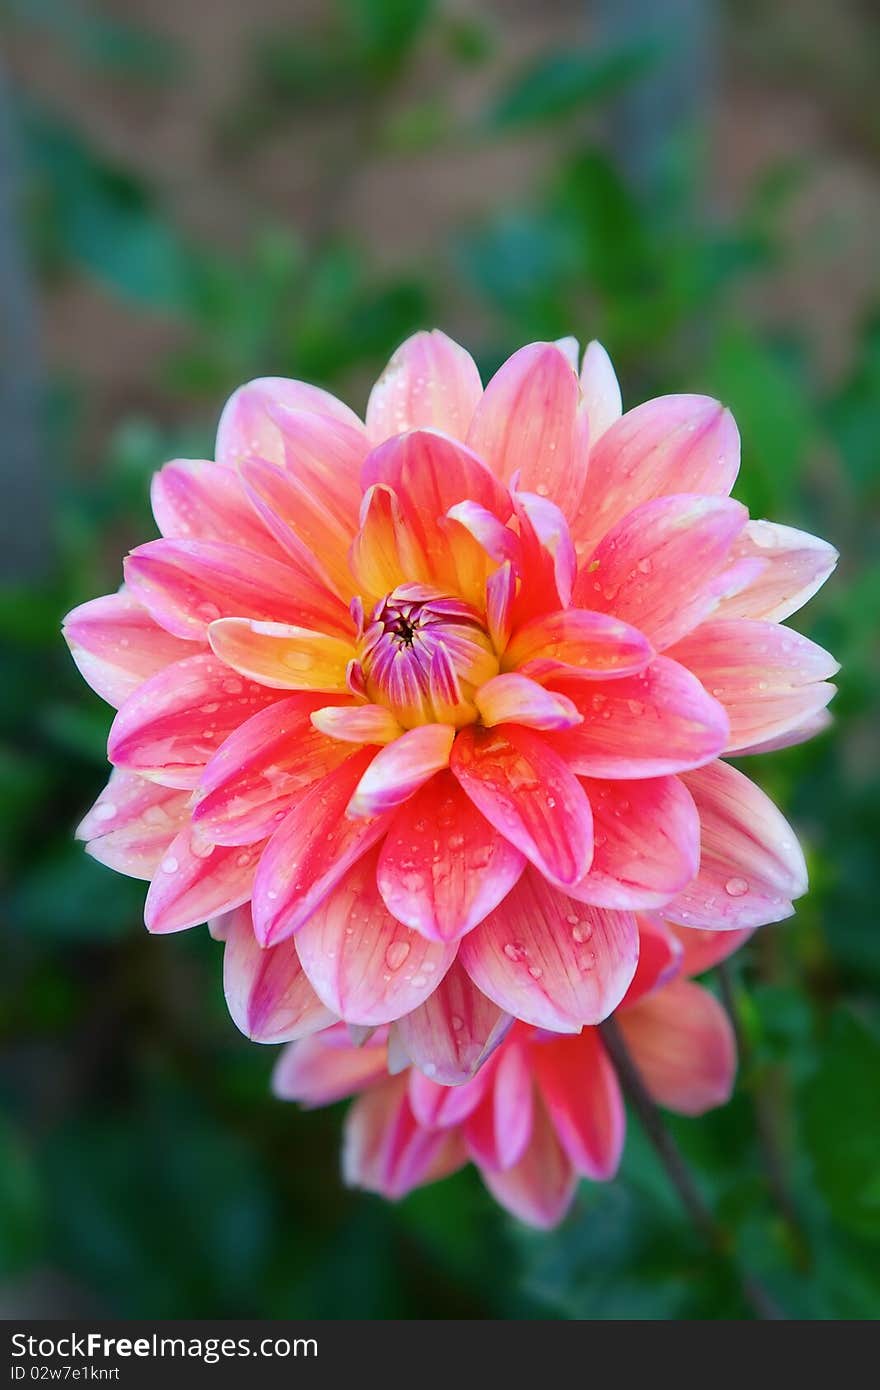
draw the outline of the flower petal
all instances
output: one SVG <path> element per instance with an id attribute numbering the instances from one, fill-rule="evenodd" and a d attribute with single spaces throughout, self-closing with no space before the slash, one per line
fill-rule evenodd
<path id="1" fill-rule="evenodd" d="M 237 389 L 225 405 L 218 428 L 215 455 L 218 462 L 235 468 L 248 458 L 258 456 L 278 464 L 285 461 L 284 437 L 276 415 L 277 407 L 283 406 L 296 411 L 312 411 L 320 416 L 329 417 L 363 434 L 363 426 L 356 415 L 327 391 L 309 384 L 289 379 L 267 377 L 254 380 Z"/>
<path id="2" fill-rule="evenodd" d="M 319 997 L 336 1014 L 349 1023 L 372 1025 L 390 1022 L 419 1007 L 440 982 L 455 956 L 455 946 L 429 941 L 402 924 L 387 911 L 376 886 L 377 855 L 376 851 L 361 858 L 299 928 L 296 940 L 301 962 Z"/>
<path id="3" fill-rule="evenodd" d="M 637 919 L 639 932 L 639 958 L 635 974 L 620 1006 L 621 1010 L 629 1008 L 647 994 L 663 986 L 684 971 L 683 957 L 684 953 L 675 928 L 662 920 L 659 916 L 639 914 Z M 733 933 L 713 933 L 716 939 L 723 939 Z"/>
<path id="4" fill-rule="evenodd" d="M 825 541 L 796 529 L 762 520 L 749 521 L 733 549 L 733 558 L 755 558 L 765 562 L 757 578 L 738 593 L 723 600 L 718 609 L 718 617 L 759 619 L 780 622 L 802 607 L 819 589 L 835 568 L 838 558 L 837 551 Z"/>
<path id="5" fill-rule="evenodd" d="M 375 750 L 367 748 L 354 753 L 302 796 L 273 835 L 262 858 L 254 886 L 254 918 L 256 934 L 263 945 L 274 944 L 295 932 L 360 857 L 386 833 L 391 816 L 354 821 L 344 816 L 345 806 Z"/>
<path id="6" fill-rule="evenodd" d="M 520 851 L 485 819 L 452 775 L 444 770 L 401 807 L 391 822 L 378 864 L 378 886 L 389 911 L 398 919 L 432 940 L 454 941 L 473 928 L 500 903 L 520 876 L 526 860 Z"/>
<path id="7" fill-rule="evenodd" d="M 585 878 L 568 890 L 578 900 L 615 909 L 657 908 L 683 889 L 697 873 L 700 859 L 700 822 L 694 802 L 683 783 L 676 777 L 658 777 L 647 780 L 605 781 L 586 779 L 582 781 L 593 811 L 595 848 L 591 868 Z"/>
<path id="8" fill-rule="evenodd" d="M 310 716 L 327 695 L 308 692 L 278 700 L 240 725 L 223 743 L 204 769 L 199 782 L 199 799 L 193 813 L 194 822 L 215 842 L 227 844 L 245 844 L 271 835 L 289 810 L 293 800 L 345 759 L 353 751 L 344 744 L 333 742 L 312 726 Z"/>
<path id="9" fill-rule="evenodd" d="M 513 495 L 520 536 L 519 552 L 514 561 L 519 569 L 521 584 L 516 603 L 513 624 L 516 628 L 533 617 L 569 607 L 576 571 L 576 558 L 567 523 L 562 511 L 550 500 L 537 495 L 519 491 Z"/>
<path id="10" fill-rule="evenodd" d="M 553 752 L 538 735 L 511 723 L 487 731 L 473 726 L 460 730 L 453 747 L 449 766 L 471 800 L 487 820 L 549 878 L 563 885 L 582 880 L 592 860 L 592 818 L 586 794 L 557 753 Z"/>
<path id="11" fill-rule="evenodd" d="M 229 915 L 223 966 L 224 992 L 231 1017 L 239 1029 L 253 1041 L 264 1043 L 287 1042 L 312 1034 L 334 1022 L 334 1017 L 319 1000 L 303 971 L 293 941 L 287 941 L 276 947 L 261 948 L 255 936 L 250 905 L 246 904 Z"/>
<path id="12" fill-rule="evenodd" d="M 240 678 L 209 653 L 200 653 L 166 667 L 137 688 L 117 713 L 108 738 L 108 756 L 112 762 L 173 787 L 194 788 L 220 743 L 254 711 L 277 702 L 276 692 Z"/>
<path id="13" fill-rule="evenodd" d="M 480 1103 L 491 1084 L 491 1068 L 485 1068 L 475 1077 L 459 1085 L 438 1084 L 414 1066 L 409 1069 L 409 1102 L 419 1124 L 430 1129 L 442 1128 L 446 1129 L 460 1125 Z"/>
<path id="14" fill-rule="evenodd" d="M 743 756 L 776 751 L 798 745 L 811 739 L 831 727 L 835 721 L 828 709 L 821 709 L 815 713 L 809 715 L 801 722 L 780 734 L 737 750 L 737 756 Z"/>
<path id="15" fill-rule="evenodd" d="M 503 663 L 505 670 L 519 669 L 521 673 L 539 681 L 547 681 L 557 678 L 607 679 L 625 677 L 643 669 L 654 654 L 648 640 L 636 629 L 610 615 L 581 609 L 567 609 L 533 619 L 515 632 L 504 654 Z"/>
<path id="16" fill-rule="evenodd" d="M 361 594 L 373 599 L 380 599 L 403 583 L 430 578 L 431 572 L 427 559 L 417 537 L 405 518 L 396 493 L 384 484 L 377 484 L 368 488 L 363 498 L 358 529 L 351 544 L 350 569 Z"/>
<path id="17" fill-rule="evenodd" d="M 387 707 L 373 704 L 340 706 L 328 706 L 314 710 L 311 716 L 311 722 L 315 728 L 328 737 L 342 742 L 381 745 L 392 742 L 403 734 L 404 730 Z"/>
<path id="18" fill-rule="evenodd" d="M 482 385 L 477 367 L 469 353 L 439 330 L 415 333 L 397 349 L 370 393 L 366 414 L 367 429 L 372 441 L 376 444 L 410 429 L 428 427 L 442 430 L 457 439 L 464 439 L 476 406 L 482 394 Z"/>
<path id="19" fill-rule="evenodd" d="M 481 1169 L 481 1175 L 486 1186 L 499 1203 L 520 1220 L 539 1229 L 550 1229 L 560 1222 L 571 1204 L 577 1185 L 577 1176 L 557 1137 L 543 1104 L 539 1103 L 535 1107 L 531 1141 L 520 1161 L 510 1169 Z"/>
<path id="20" fill-rule="evenodd" d="M 534 1090 L 529 1051 L 523 1042 L 512 1036 L 493 1060 L 488 1088 L 478 1107 L 473 1110 L 465 1125 L 465 1140 L 470 1157 L 483 1169 L 509 1169 L 520 1160 L 532 1136 L 534 1100 Z"/>
<path id="21" fill-rule="evenodd" d="M 684 774 L 683 779 L 695 801 L 701 819 L 701 866 L 696 879 L 663 910 L 663 917 L 682 926 L 717 929 L 751 928 L 787 918 L 793 912 L 792 901 L 807 890 L 807 876 L 803 856 L 792 829 L 767 796 L 741 773 L 727 764 L 716 761 L 694 772 Z"/>
<path id="22" fill-rule="evenodd" d="M 638 933 L 635 918 L 628 912 L 613 912 L 577 903 L 528 870 L 500 907 L 460 943 L 460 961 L 477 986 L 504 1010 L 527 1023 L 559 1032 L 573 1032 L 605 1018 L 620 1002 L 635 972 L 638 950 Z"/>
<path id="23" fill-rule="evenodd" d="M 531 1048 L 531 1061 L 536 1080 L 558 1139 L 577 1173 L 594 1180 L 606 1180 L 615 1176 L 622 1153 L 626 1123 L 623 1099 L 614 1069 L 603 1048 L 597 1029 L 585 1028 L 578 1036 L 544 1040 Z"/>
<path id="24" fill-rule="evenodd" d="M 694 395 L 664 396 L 634 408 L 609 427 L 589 452 L 589 486 L 571 527 L 578 556 L 586 557 L 600 539 L 624 515 L 642 503 L 668 494 L 685 493 L 728 495 L 739 469 L 739 436 L 732 417 L 716 400 Z"/>
<path id="25" fill-rule="evenodd" d="M 534 343 L 519 350 L 501 367 L 489 383 L 476 410 L 466 442 L 505 484 L 519 474 L 519 486 L 540 496 L 552 498 L 568 518 L 575 514 L 581 501 L 586 474 L 587 454 L 586 419 L 580 407 L 580 392 L 577 377 L 565 353 L 552 343 Z"/>
<path id="26" fill-rule="evenodd" d="M 728 561 L 732 546 L 749 517 L 743 505 L 725 497 L 709 497 L 686 494 L 655 499 L 631 510 L 604 536 L 580 572 L 574 593 L 574 603 L 613 614 L 643 631 L 658 651 L 672 644 L 703 620 L 719 601 L 718 581 Z"/>
<path id="27" fill-rule="evenodd" d="M 168 463 L 154 475 L 151 485 L 151 503 L 154 516 L 163 538 L 180 540 L 194 539 L 225 542 L 280 562 L 284 559 L 283 553 L 248 499 L 240 478 L 236 472 L 228 467 L 206 460 L 180 459 Z"/>
<path id="28" fill-rule="evenodd" d="M 571 699 L 583 716 L 583 723 L 558 735 L 546 735 L 547 740 L 575 772 L 590 776 L 613 779 L 654 777 L 676 772 L 708 762 L 724 748 L 729 734 L 725 710 L 687 669 L 665 657 L 656 657 L 644 671 L 633 677 L 600 682 L 554 681 L 554 687 Z"/>
<path id="29" fill-rule="evenodd" d="M 682 974 L 686 976 L 700 975 L 727 959 L 744 945 L 753 936 L 753 929 L 719 931 L 715 930 L 683 927 L 670 924 L 668 929 L 674 934 L 682 949 L 680 968 Z"/>
<path id="30" fill-rule="evenodd" d="M 187 826 L 174 839 L 162 860 L 148 892 L 145 905 L 145 923 L 150 933 L 159 934 L 179 931 L 205 922 L 210 918 L 238 907 L 251 896 L 255 871 L 263 846 L 259 844 L 243 848 L 210 845 L 194 828 Z"/>
<path id="31" fill-rule="evenodd" d="M 279 1099 L 295 1101 L 305 1108 L 319 1107 L 331 1104 L 387 1080 L 386 1054 L 384 1046 L 329 1045 L 326 1031 L 302 1039 L 283 1049 L 276 1064 L 272 1078 L 272 1091 Z"/>
<path id="32" fill-rule="evenodd" d="M 65 618 L 63 632 L 78 670 L 90 687 L 116 709 L 148 678 L 172 663 L 190 655 L 196 650 L 192 642 L 176 637 L 157 624 L 146 608 L 124 591 L 92 600 L 72 610 Z"/>
<path id="33" fill-rule="evenodd" d="M 583 718 L 571 700 L 545 688 L 527 677 L 515 672 L 508 672 L 492 678 L 477 691 L 474 702 L 486 727 L 509 722 L 536 729 L 555 730 L 567 729 L 581 723 Z"/>
<path id="34" fill-rule="evenodd" d="M 456 731 L 448 724 L 423 724 L 409 730 L 392 743 L 385 745 L 376 755 L 365 771 L 347 808 L 347 815 L 358 818 L 374 816 L 392 810 L 406 801 L 439 771 L 447 766 Z"/>
<path id="35" fill-rule="evenodd" d="M 89 855 L 106 866 L 134 878 L 151 879 L 174 838 L 189 818 L 190 798 L 188 794 L 145 779 L 123 769 L 114 769 L 107 785 L 77 828 L 76 838 L 87 841 L 86 850 Z"/>
<path id="36" fill-rule="evenodd" d="M 346 673 L 348 664 L 355 656 L 355 648 L 350 640 L 297 626 L 242 618 L 225 618 L 211 623 L 208 634 L 213 652 L 227 666 L 264 686 L 276 689 L 294 689 L 345 693 L 347 689 Z"/>
<path id="37" fill-rule="evenodd" d="M 440 1085 L 457 1089 L 477 1073 L 505 1036 L 513 1020 L 476 988 L 459 961 L 455 960 L 439 985 L 419 1007 L 400 1018 L 395 1026 L 401 1042 L 413 1065 Z"/>
<path id="38" fill-rule="evenodd" d="M 654 1100 L 661 1105 L 685 1115 L 698 1115 L 727 1101 L 732 1092 L 736 1068 L 736 1045 L 730 1021 L 723 1007 L 707 990 L 687 980 L 677 980 L 643 999 L 638 1005 L 620 1016 L 619 1025 L 638 1071 Z"/>
<path id="39" fill-rule="evenodd" d="M 349 1111 L 345 1125 L 342 1163 L 344 1180 L 349 1185 L 376 1192 L 392 1200 L 397 1200 L 416 1187 L 451 1172 L 465 1160 L 457 1135 L 444 1130 L 428 1130 L 418 1124 L 409 1105 L 406 1076 L 398 1076 L 359 1097 Z"/>
<path id="40" fill-rule="evenodd" d="M 593 340 L 588 344 L 584 354 L 580 375 L 580 382 L 584 410 L 587 418 L 590 448 L 594 448 L 601 435 L 621 417 L 622 403 L 620 387 L 608 354 L 599 341 Z"/>
<path id="41" fill-rule="evenodd" d="M 205 640 L 210 623 L 225 616 L 300 624 L 343 634 L 351 629 L 350 616 L 342 603 L 315 580 L 281 562 L 225 542 L 202 540 L 162 540 L 145 543 L 131 552 L 124 565 L 127 587 L 162 626 L 178 637 Z"/>

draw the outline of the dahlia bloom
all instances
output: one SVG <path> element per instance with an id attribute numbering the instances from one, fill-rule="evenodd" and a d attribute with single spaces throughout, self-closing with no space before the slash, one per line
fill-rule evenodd
<path id="1" fill-rule="evenodd" d="M 728 496 L 739 467 L 738 433 L 728 411 L 704 396 L 664 396 L 621 415 L 620 392 L 604 349 L 591 343 L 579 370 L 574 342 L 530 344 L 504 364 L 484 389 L 470 355 L 436 331 L 404 342 L 371 393 L 364 422 L 323 389 L 269 377 L 236 390 L 220 418 L 215 461 L 174 460 L 155 475 L 151 500 L 160 535 L 126 557 L 122 590 L 74 609 L 64 631 L 82 675 L 118 711 L 109 736 L 110 782 L 78 830 L 96 860 L 150 882 L 144 918 L 149 931 L 167 934 L 213 919 L 227 940 L 226 989 L 233 1015 L 252 1038 L 287 1041 L 338 1020 L 369 1028 L 392 1023 L 412 1060 L 448 1082 L 472 1074 L 512 1017 L 536 1029 L 574 1033 L 605 1018 L 627 994 L 640 954 L 636 911 L 660 912 L 670 924 L 741 931 L 788 916 L 807 881 L 795 835 L 765 794 L 720 758 L 806 739 L 822 723 L 836 663 L 817 646 L 782 624 L 826 579 L 837 557 L 822 540 L 760 520 Z"/>
<path id="2" fill-rule="evenodd" d="M 396 1200 L 472 1161 L 495 1199 L 522 1221 L 545 1229 L 558 1223 L 569 1209 L 578 1179 L 609 1180 L 617 1171 L 625 1136 L 625 1111 L 618 1080 L 597 1028 L 585 1027 L 580 1034 L 555 1034 L 517 1022 L 472 1080 L 454 1087 L 440 1085 L 412 1066 L 389 1075 L 400 1060 L 385 1028 L 357 1046 L 341 1023 L 285 1047 L 277 1061 L 272 1085 L 277 1096 L 314 1108 L 357 1094 L 344 1123 L 343 1174 L 348 1183 Z M 616 1015 L 627 1046 L 647 1088 L 657 1103 L 681 1114 L 698 1115 L 730 1098 L 736 1063 L 735 1041 L 726 1012 L 709 992 L 686 977 L 719 961 L 739 944 L 740 932 L 712 933 L 668 928 L 643 916 L 639 923 L 642 948 L 636 974 Z"/>

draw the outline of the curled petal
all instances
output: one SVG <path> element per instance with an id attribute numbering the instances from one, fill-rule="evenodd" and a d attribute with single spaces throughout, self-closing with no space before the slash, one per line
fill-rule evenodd
<path id="1" fill-rule="evenodd" d="M 503 1039 L 512 1022 L 510 1016 L 501 1012 L 496 1005 L 477 989 L 457 959 L 438 986 L 418 1008 L 400 1018 L 395 1027 L 401 1043 L 413 1065 L 440 1085 L 458 1089 L 478 1073 L 487 1059 Z"/>
<path id="2" fill-rule="evenodd" d="M 279 561 L 284 559 L 283 553 L 249 500 L 238 474 L 228 467 L 206 460 L 181 459 L 169 462 L 154 475 L 151 485 L 151 503 L 154 516 L 163 538 L 181 540 L 194 539 L 225 542 Z"/>
<path id="3" fill-rule="evenodd" d="M 455 947 L 427 940 L 402 924 L 388 912 L 376 888 L 376 852 L 357 862 L 300 928 L 296 940 L 301 962 L 319 997 L 334 1013 L 351 1023 L 369 1025 L 390 1022 L 417 1008 L 439 984 L 455 956 Z"/>
<path id="4" fill-rule="evenodd" d="M 219 744 L 253 712 L 278 701 L 275 692 L 240 678 L 209 653 L 201 653 L 168 666 L 138 687 L 117 713 L 108 739 L 108 755 L 111 761 L 173 787 L 191 788 L 196 785 L 207 762 L 212 758 Z"/>
<path id="5" fill-rule="evenodd" d="M 687 980 L 676 980 L 642 1000 L 637 1006 L 621 1015 L 619 1025 L 643 1081 L 657 1103 L 682 1114 L 698 1115 L 727 1101 L 732 1092 L 736 1068 L 736 1046 L 732 1028 L 725 1010 L 708 991 Z"/>
<path id="6" fill-rule="evenodd" d="M 447 766 L 456 731 L 448 724 L 423 724 L 409 730 L 398 739 L 382 748 L 365 771 L 346 811 L 352 817 L 374 816 L 392 810 L 410 797 L 437 772 Z"/>
<path id="7" fill-rule="evenodd" d="M 521 873 L 526 860 L 520 851 L 484 818 L 449 771 L 442 771 L 397 811 L 384 841 L 377 874 L 379 889 L 391 914 L 429 939 L 453 941 L 468 932 L 502 901 Z"/>
<path id="8" fill-rule="evenodd" d="M 386 833 L 391 816 L 354 821 L 345 816 L 345 807 L 375 750 L 364 749 L 354 753 L 308 790 L 289 812 L 267 844 L 254 885 L 253 902 L 255 931 L 263 945 L 276 943 L 296 931 L 357 860 Z"/>
<path id="9" fill-rule="evenodd" d="M 557 1032 L 577 1032 L 585 1024 L 599 1022 L 616 1008 L 634 975 L 638 953 L 638 929 L 631 913 L 606 911 L 576 902 L 528 870 L 498 909 L 461 942 L 460 961 L 478 987 L 502 1008 L 525 1022 Z"/>
<path id="10" fill-rule="evenodd" d="M 79 671 L 89 686 L 113 707 L 118 708 L 146 680 L 170 664 L 193 654 L 193 643 L 173 635 L 158 624 L 145 607 L 124 591 L 101 597 L 83 604 L 71 611 L 64 620 L 63 634 Z"/>
<path id="11" fill-rule="evenodd" d="M 396 492 L 383 484 L 369 487 L 364 495 L 360 515 L 360 524 L 351 546 L 350 569 L 361 592 L 373 598 L 380 598 L 405 582 L 428 579 L 431 573 L 426 556 L 415 533 L 404 516 Z"/>
<path id="12" fill-rule="evenodd" d="M 516 575 L 512 564 L 508 560 L 489 576 L 486 583 L 486 610 L 489 635 L 497 653 L 503 653 L 508 643 L 512 629 L 513 617 L 513 605 L 516 593 Z"/>
<path id="13" fill-rule="evenodd" d="M 215 655 L 227 666 L 264 686 L 276 689 L 294 689 L 345 693 L 347 689 L 347 666 L 355 658 L 355 649 L 351 641 L 321 632 L 282 623 L 253 621 L 243 618 L 225 618 L 212 623 L 209 629 L 209 639 Z"/>
<path id="14" fill-rule="evenodd" d="M 554 499 L 567 517 L 576 513 L 583 492 L 587 458 L 586 420 L 579 407 L 580 395 L 577 377 L 565 353 L 552 343 L 534 343 L 519 350 L 501 367 L 489 383 L 476 410 L 466 441 L 502 481 L 509 484 L 518 472 L 520 485 L 529 492 Z"/>
<path id="15" fill-rule="evenodd" d="M 708 762 L 726 746 L 729 727 L 724 709 L 683 666 L 665 657 L 656 657 L 642 673 L 625 679 L 590 683 L 571 681 L 553 682 L 572 701 L 583 716 L 583 723 L 561 734 L 545 736 L 573 770 L 584 775 L 610 779 L 648 778 L 673 773 Z"/>
<path id="16" fill-rule="evenodd" d="M 387 707 L 372 704 L 349 706 L 328 706 L 312 711 L 311 721 L 315 728 L 328 737 L 342 742 L 381 745 L 392 742 L 403 734 L 404 730 Z"/>
<path id="17" fill-rule="evenodd" d="M 802 607 L 820 588 L 836 566 L 838 555 L 834 547 L 819 538 L 793 528 L 761 520 L 749 521 L 734 546 L 732 554 L 735 559 L 756 559 L 764 562 L 755 579 L 737 593 L 723 600 L 717 611 L 717 617 L 760 619 L 779 623 Z"/>
<path id="18" fill-rule="evenodd" d="M 773 623 L 734 619 L 706 622 L 673 648 L 669 654 L 689 668 L 723 705 L 730 721 L 730 736 L 724 751 L 733 752 L 774 739 L 800 726 L 826 706 L 836 690 L 827 680 L 836 673 L 840 666 L 826 651 L 797 633 Z"/>
<path id="19" fill-rule="evenodd" d="M 549 690 L 517 672 L 508 672 L 488 680 L 478 691 L 475 697 L 475 704 L 486 728 L 502 723 L 516 723 L 530 728 L 556 731 L 573 727 L 582 722 L 583 717 L 572 701 L 565 696 Z"/>
<path id="20" fill-rule="evenodd" d="M 593 811 L 595 849 L 590 871 L 583 880 L 569 890 L 574 898 L 610 908 L 627 909 L 659 907 L 684 888 L 697 873 L 700 857 L 700 822 L 694 802 L 683 783 L 676 777 L 659 777 L 646 780 L 606 781 L 582 780 Z"/>
<path id="21" fill-rule="evenodd" d="M 505 651 L 503 663 L 506 670 L 519 669 L 522 674 L 543 682 L 566 678 L 604 679 L 625 677 L 643 669 L 654 655 L 649 642 L 638 630 L 608 614 L 579 609 L 567 609 L 532 619 L 515 633 Z"/>
<path id="22" fill-rule="evenodd" d="M 562 511 L 549 499 L 524 492 L 518 492 L 513 495 L 520 534 L 519 566 L 522 584 L 518 597 L 514 622 L 515 627 L 537 615 L 569 607 L 576 571 L 576 558 L 567 523 Z"/>
<path id="23" fill-rule="evenodd" d="M 593 854 L 592 819 L 589 803 L 583 790 L 557 753 L 553 752 L 538 735 L 516 725 L 500 725 L 489 731 L 472 726 L 458 732 L 449 766 L 467 794 L 484 817 L 550 879 L 564 885 L 578 882 L 588 870 Z"/>
<path id="24" fill-rule="evenodd" d="M 289 379 L 268 377 L 254 380 L 237 389 L 229 399 L 223 411 L 218 428 L 215 455 L 218 462 L 234 468 L 255 455 L 281 465 L 285 460 L 284 433 L 277 420 L 277 407 L 283 406 L 296 411 L 309 411 L 335 420 L 363 434 L 363 426 L 356 415 L 327 391 L 309 384 Z"/>
<path id="25" fill-rule="evenodd" d="M 622 403 L 620 387 L 608 354 L 599 341 L 593 340 L 588 344 L 584 354 L 580 377 L 584 411 L 587 417 L 590 448 L 593 448 L 605 431 L 619 419 L 622 413 Z"/>
<path id="26" fill-rule="evenodd" d="M 497 1201 L 521 1221 L 540 1229 L 549 1229 L 560 1222 L 571 1204 L 577 1184 L 577 1174 L 561 1146 L 543 1104 L 538 1103 L 535 1108 L 531 1141 L 519 1162 L 509 1169 L 481 1169 L 482 1179 Z"/>
<path id="27" fill-rule="evenodd" d="M 642 630 L 658 651 L 672 644 L 704 619 L 719 602 L 719 578 L 726 566 L 734 542 L 746 523 L 748 514 L 743 505 L 728 498 L 687 495 L 658 498 L 629 511 L 603 538 L 580 573 L 575 590 L 575 603 L 611 613 Z"/>
<path id="28" fill-rule="evenodd" d="M 721 929 L 749 929 L 786 918 L 793 912 L 792 901 L 807 890 L 807 875 L 803 856 L 792 829 L 767 796 L 738 770 L 718 761 L 682 777 L 695 801 L 701 820 L 701 861 L 699 873 L 692 883 L 662 910 L 665 918 L 682 926 Z"/>
<path id="29" fill-rule="evenodd" d="M 731 415 L 718 402 L 702 396 L 682 395 L 661 397 L 630 410 L 604 432 L 590 452 L 589 466 L 590 480 L 579 511 L 571 526 L 578 556 L 585 557 L 620 518 L 640 504 L 665 495 L 683 493 L 728 495 L 738 472 L 740 452 L 739 436 Z"/>
<path id="30" fill-rule="evenodd" d="M 230 1014 L 237 1027 L 253 1041 L 264 1043 L 288 1042 L 312 1034 L 334 1022 L 334 1017 L 319 1000 L 303 971 L 294 944 L 290 940 L 276 947 L 262 948 L 256 940 L 250 906 L 246 904 L 229 914 L 225 942 L 223 972 L 224 990 Z"/>
<path id="31" fill-rule="evenodd" d="M 193 819 L 211 839 L 223 844 L 244 844 L 270 836 L 289 810 L 293 799 L 337 766 L 352 750 L 329 740 L 309 723 L 312 712 L 327 696 L 308 692 L 278 700 L 240 725 L 226 739 L 202 772 Z"/>
<path id="32" fill-rule="evenodd" d="M 283 1049 L 273 1072 L 272 1091 L 279 1099 L 295 1101 L 305 1108 L 325 1106 L 386 1081 L 388 1076 L 384 1046 L 367 1045 L 363 1046 L 342 1045 L 334 1040 L 331 1046 L 328 1031 L 306 1037 Z"/>
<path id="33" fill-rule="evenodd" d="M 390 437 L 412 429 L 426 427 L 442 430 L 457 439 L 464 439 L 482 392 L 482 385 L 477 367 L 468 352 L 439 330 L 415 333 L 397 349 L 370 394 L 366 414 L 367 429 L 372 441 L 377 444 Z"/>
<path id="34" fill-rule="evenodd" d="M 594 1180 L 606 1180 L 615 1176 L 622 1154 L 626 1122 L 623 1099 L 614 1069 L 607 1056 L 596 1029 L 586 1027 L 577 1038 L 547 1039 L 532 1047 L 531 1058 L 536 1080 L 558 1139 L 577 1172 Z"/>
<path id="35" fill-rule="evenodd" d="M 529 1052 L 520 1040 L 512 1037 L 486 1070 L 491 1073 L 485 1093 L 478 1107 L 473 1110 L 465 1125 L 465 1141 L 472 1159 L 483 1169 L 496 1170 L 509 1169 L 520 1160 L 532 1136 L 534 1091 Z"/>
<path id="36" fill-rule="evenodd" d="M 178 637 L 205 640 L 209 625 L 218 618 L 235 617 L 300 624 L 337 632 L 350 630 L 350 618 L 343 604 L 315 580 L 281 562 L 225 542 L 202 540 L 162 540 L 148 542 L 131 552 L 124 564 L 127 587 L 162 626 Z"/>
<path id="37" fill-rule="evenodd" d="M 186 792 L 175 790 L 122 769 L 114 769 L 107 785 L 78 827 L 76 837 L 87 842 L 87 853 L 102 864 L 128 876 L 149 880 L 154 874 L 173 840 L 189 817 L 190 797 Z"/>
<path id="38" fill-rule="evenodd" d="M 145 923 L 150 933 L 161 934 L 183 930 L 238 907 L 250 898 L 256 869 L 263 846 L 259 844 L 244 848 L 213 845 L 204 839 L 194 827 L 186 826 L 173 840 L 162 860 L 148 892 L 145 905 Z"/>

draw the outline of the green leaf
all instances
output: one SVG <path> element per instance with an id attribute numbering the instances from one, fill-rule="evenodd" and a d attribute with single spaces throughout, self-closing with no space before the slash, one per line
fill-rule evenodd
<path id="1" fill-rule="evenodd" d="M 516 77 L 486 114 L 483 121 L 490 129 L 501 131 L 569 116 L 578 110 L 609 99 L 645 73 L 655 62 L 656 50 L 654 45 L 639 43 L 604 52 L 593 50 L 560 51 L 547 54 Z"/>

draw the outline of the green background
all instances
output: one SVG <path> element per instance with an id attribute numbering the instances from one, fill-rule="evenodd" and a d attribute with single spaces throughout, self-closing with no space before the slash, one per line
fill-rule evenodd
<path id="1" fill-rule="evenodd" d="M 0 834 L 5 894 L 0 1021 L 0 1313 L 121 1316 L 711 1318 L 750 1316 L 740 1290 L 745 1269 L 792 1318 L 872 1318 L 880 1309 L 880 933 L 877 915 L 880 307 L 874 262 L 880 200 L 880 141 L 874 85 L 880 35 L 869 5 L 630 4 L 622 27 L 612 5 L 343 0 L 318 6 L 254 4 L 250 31 L 223 46 L 234 5 L 161 6 L 16 0 L 0 11 L 9 56 L 0 119 L 18 154 L 17 241 L 6 249 L 3 373 L 34 388 L 14 395 L 4 453 L 7 580 L 0 604 Z M 117 586 L 123 550 L 155 533 L 147 508 L 148 477 L 168 457 L 209 455 L 218 409 L 235 384 L 266 372 L 318 381 L 363 408 L 369 383 L 406 333 L 434 323 L 467 341 L 487 374 L 521 342 L 571 333 L 602 339 L 618 366 L 628 405 L 666 390 L 712 391 L 733 408 L 744 439 L 739 496 L 756 514 L 818 532 L 842 551 L 840 570 L 794 624 L 837 654 L 842 664 L 835 728 L 811 745 L 748 761 L 748 769 L 792 818 L 808 854 L 812 889 L 791 922 L 764 930 L 734 962 L 733 984 L 746 1053 L 732 1104 L 705 1119 L 669 1122 L 727 1236 L 723 1254 L 706 1253 L 633 1119 L 621 1175 L 612 1185 L 583 1185 L 571 1218 L 549 1236 L 525 1231 L 495 1207 L 471 1170 L 394 1206 L 342 1189 L 337 1173 L 341 1108 L 305 1115 L 268 1097 L 273 1052 L 241 1039 L 224 1011 L 218 946 L 201 930 L 151 941 L 139 921 L 144 887 L 95 865 L 70 836 L 104 781 L 109 710 L 81 683 L 59 639 L 59 619 L 70 606 Z M 210 92 L 177 133 L 177 104 Z"/>

